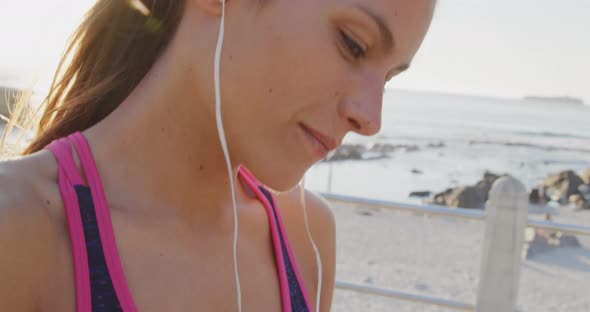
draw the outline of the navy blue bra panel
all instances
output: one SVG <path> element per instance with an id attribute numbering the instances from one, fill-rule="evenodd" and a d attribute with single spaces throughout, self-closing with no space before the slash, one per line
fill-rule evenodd
<path id="1" fill-rule="evenodd" d="M 91 293 L 91 300 L 92 312 L 118 312 L 122 310 L 113 285 L 112 280 L 107 267 L 97 221 L 95 209 L 90 189 L 88 187 L 79 185 L 74 186 L 78 198 L 87 252 Z"/>
<path id="2" fill-rule="evenodd" d="M 291 300 L 291 306 L 293 312 L 309 312 L 303 293 L 301 286 L 299 283 L 294 270 L 293 265 L 289 256 L 284 238 L 281 230 L 279 230 L 279 236 L 281 243 L 281 247 L 285 264 Z M 280 223 L 277 215 L 276 210 L 275 204 L 271 195 L 269 191 L 264 188 L 263 186 L 259 186 L 259 188 L 268 200 L 273 210 L 277 227 L 279 229 L 281 229 Z"/>

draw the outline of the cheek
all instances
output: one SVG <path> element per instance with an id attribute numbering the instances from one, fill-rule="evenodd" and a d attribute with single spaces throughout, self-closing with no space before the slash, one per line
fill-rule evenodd
<path id="1" fill-rule="evenodd" d="M 287 174 L 302 173 L 311 163 L 308 155 L 301 151 L 301 140 L 297 122 L 302 121 L 323 122 L 335 122 L 336 104 L 346 88 L 345 81 L 350 75 L 350 66 L 345 63 L 335 46 L 331 34 L 327 28 L 322 31 L 289 31 L 285 29 L 266 30 L 258 36 L 251 37 L 247 40 L 240 38 L 227 42 L 227 52 L 222 64 L 222 94 L 224 103 L 232 106 L 228 122 L 236 149 L 252 167 L 256 167 L 255 163 L 262 162 L 269 166 L 273 162 L 276 172 L 282 167 L 289 167 L 296 171 Z M 264 155 L 279 156 L 266 159 Z"/>

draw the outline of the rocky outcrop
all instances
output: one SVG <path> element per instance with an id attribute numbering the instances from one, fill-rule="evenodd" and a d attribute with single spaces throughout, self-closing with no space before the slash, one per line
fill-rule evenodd
<path id="1" fill-rule="evenodd" d="M 569 170 L 546 178 L 540 186 L 532 189 L 529 194 L 529 202 L 532 204 L 544 204 L 549 201 L 556 201 L 563 205 L 567 205 L 576 210 L 590 210 L 590 184 L 584 184 L 585 180 L 573 171 Z M 489 198 L 489 193 L 493 185 L 497 180 L 506 175 L 500 175 L 490 172 L 485 172 L 481 180 L 472 186 L 464 186 L 456 188 L 450 188 L 431 197 L 429 192 L 425 191 L 415 192 L 410 193 L 410 197 L 424 198 L 424 203 L 453 207 L 475 209 L 484 208 L 486 203 Z"/>
<path id="2" fill-rule="evenodd" d="M 529 202 L 533 204 L 542 204 L 549 201 L 553 201 L 563 205 L 568 205 L 577 210 L 585 210 L 590 209 L 590 184 L 585 183 L 589 177 L 584 174 L 590 174 L 590 172 L 582 171 L 579 175 L 571 170 L 567 170 L 556 175 L 548 176 L 538 188 L 533 188 L 529 195 Z"/>
<path id="3" fill-rule="evenodd" d="M 529 196 L 529 202 L 532 204 L 542 204 L 546 202 L 547 200 L 542 192 L 539 188 L 534 188 L 530 191 Z"/>
<path id="4" fill-rule="evenodd" d="M 427 198 L 431 196 L 432 192 L 428 191 L 415 191 L 410 193 L 409 197 L 423 198 Z"/>
<path id="5" fill-rule="evenodd" d="M 443 142 L 439 142 L 435 143 L 430 143 L 426 146 L 429 148 L 445 148 L 446 146 L 447 145 Z"/>
<path id="6" fill-rule="evenodd" d="M 420 150 L 420 146 L 414 145 L 400 144 L 396 145 L 390 144 L 377 143 L 367 146 L 360 144 L 344 144 L 338 147 L 330 158 L 325 160 L 328 161 L 355 160 L 364 160 L 384 158 L 390 157 L 392 153 L 399 152 L 414 152 Z"/>
<path id="7" fill-rule="evenodd" d="M 332 155 L 332 156 L 323 161 L 359 160 L 366 160 L 384 158 L 390 157 L 394 153 L 406 153 L 419 151 L 423 148 L 430 149 L 441 149 L 446 147 L 445 143 L 441 141 L 437 142 L 431 142 L 425 145 L 421 146 L 413 144 L 398 144 L 382 143 L 378 142 L 367 145 L 357 144 L 343 144 L 336 149 Z"/>
<path id="8" fill-rule="evenodd" d="M 588 200 L 581 194 L 574 194 L 569 197 L 569 201 L 571 205 L 572 204 L 574 209 L 579 210 L 586 210 L 590 209 L 590 204 Z"/>
<path id="9" fill-rule="evenodd" d="M 485 172 L 483 177 L 475 186 L 475 187 L 479 192 L 483 198 L 484 202 L 488 200 L 489 196 L 488 195 L 491 189 L 494 182 L 502 176 L 489 172 Z"/>
<path id="10" fill-rule="evenodd" d="M 330 157 L 329 161 L 346 160 L 359 160 L 363 159 L 363 155 L 367 150 L 365 146 L 361 145 L 342 145 L 335 150 L 334 154 Z"/>
<path id="11" fill-rule="evenodd" d="M 574 171 L 570 170 L 561 172 L 557 175 L 550 176 L 544 180 L 542 185 L 544 190 L 544 196 L 547 198 L 565 205 L 569 200 L 570 196 L 576 194 L 580 194 L 579 187 L 584 184 L 584 182 L 581 177 L 577 175 Z"/>
<path id="12" fill-rule="evenodd" d="M 527 228 L 525 232 L 525 244 L 523 250 L 523 259 L 531 259 L 541 254 L 565 247 L 576 248 L 581 246 L 576 236 L 566 234 L 559 231 L 553 231 L 531 228 Z"/>
<path id="13" fill-rule="evenodd" d="M 590 167 L 589 169 L 583 170 L 579 175 L 581 179 L 582 179 L 585 184 L 590 184 Z"/>
<path id="14" fill-rule="evenodd" d="M 444 191 L 435 195 L 432 201 L 433 204 L 437 205 L 446 206 L 447 204 L 447 198 L 454 190 L 453 188 L 449 188 Z"/>
<path id="15" fill-rule="evenodd" d="M 469 186 L 465 187 L 461 187 L 454 190 L 447 196 L 445 200 L 447 206 L 452 207 L 459 208 L 478 209 L 483 208 L 485 201 L 484 196 L 479 188 L 475 186 Z"/>
<path id="16" fill-rule="evenodd" d="M 489 172 L 485 172 L 481 180 L 472 186 L 465 186 L 457 188 L 450 188 L 442 192 L 435 195 L 431 202 L 433 204 L 459 208 L 476 209 L 482 209 L 489 197 L 489 193 L 494 182 L 503 176 Z"/>

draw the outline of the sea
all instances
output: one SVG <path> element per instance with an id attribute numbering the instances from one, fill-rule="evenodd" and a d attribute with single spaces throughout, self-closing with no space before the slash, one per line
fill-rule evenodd
<path id="1" fill-rule="evenodd" d="M 388 90 L 384 96 L 382 129 L 378 135 L 368 137 L 352 134 L 345 139 L 346 144 L 405 144 L 419 147 L 416 151 L 402 150 L 393 153 L 387 158 L 367 160 L 352 160 L 317 163 L 306 174 L 306 187 L 317 192 L 326 192 L 367 198 L 416 203 L 422 200 L 409 197 L 410 193 L 416 191 L 440 192 L 452 187 L 472 185 L 478 182 L 486 171 L 498 174 L 511 174 L 530 189 L 536 187 L 548 176 L 564 170 L 579 171 L 590 168 L 590 107 L 565 101 L 536 101 L 521 99 L 511 99 L 400 90 Z"/>

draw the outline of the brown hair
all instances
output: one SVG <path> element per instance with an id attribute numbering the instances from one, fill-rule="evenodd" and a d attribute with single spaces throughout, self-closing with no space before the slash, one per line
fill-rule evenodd
<path id="1" fill-rule="evenodd" d="M 125 99 L 144 77 L 173 37 L 184 11 L 185 0 L 98 0 L 85 16 L 82 22 L 72 36 L 56 72 L 48 94 L 41 106 L 43 111 L 40 117 L 35 137 L 22 154 L 30 154 L 42 149 L 52 141 L 78 131 L 83 131 L 99 122 L 108 115 Z M 13 115 L 12 120 L 19 119 Z"/>

